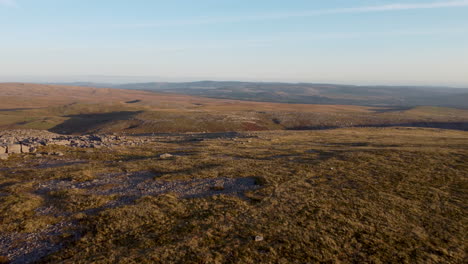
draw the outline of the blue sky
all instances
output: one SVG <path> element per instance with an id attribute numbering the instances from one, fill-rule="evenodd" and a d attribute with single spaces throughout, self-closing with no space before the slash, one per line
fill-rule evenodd
<path id="1" fill-rule="evenodd" d="M 425 0 L 400 1 L 390 0 L 248 0 L 173 0 L 169 1 L 147 0 L 0 0 L 0 81 L 35 79 L 45 81 L 80 81 L 104 79 L 111 81 L 188 80 L 202 79 L 348 83 L 359 84 L 419 84 L 468 86 L 468 0 L 457 1 Z"/>

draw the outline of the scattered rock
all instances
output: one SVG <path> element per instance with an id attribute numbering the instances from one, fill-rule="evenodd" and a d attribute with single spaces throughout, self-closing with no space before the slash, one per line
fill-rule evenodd
<path id="1" fill-rule="evenodd" d="M 111 148 L 125 146 L 129 147 L 138 146 L 143 146 L 156 140 L 153 138 L 149 139 L 144 136 L 128 136 L 106 135 L 84 135 L 80 136 L 72 135 L 61 135 L 41 130 L 30 130 L 24 129 L 22 130 L 10 130 L 0 131 L 0 153 L 35 153 L 40 146 L 48 146 L 52 145 L 91 149 L 96 148 Z M 196 138 L 195 141 L 202 141 L 203 139 Z"/>
<path id="2" fill-rule="evenodd" d="M 264 240 L 264 237 L 260 235 L 256 235 L 258 236 L 255 236 L 254 240 L 256 241 L 254 242 L 259 242 Z"/>
<path id="3" fill-rule="evenodd" d="M 168 153 L 164 153 L 166 154 L 161 154 L 159 157 L 163 159 L 168 159 L 174 157 L 174 156 Z"/>
<path id="4" fill-rule="evenodd" d="M 21 144 L 9 144 L 7 148 L 7 152 L 10 154 L 17 154 L 21 153 Z"/>
<path id="5" fill-rule="evenodd" d="M 66 146 L 71 144 L 71 141 L 67 140 L 56 140 L 58 141 L 54 141 L 53 144 L 61 146 Z"/>
<path id="6" fill-rule="evenodd" d="M 21 153 L 29 153 L 30 151 L 30 147 L 26 145 L 21 145 Z"/>

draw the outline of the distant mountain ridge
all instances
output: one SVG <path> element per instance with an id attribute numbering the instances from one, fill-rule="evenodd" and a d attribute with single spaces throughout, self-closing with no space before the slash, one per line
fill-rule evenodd
<path id="1" fill-rule="evenodd" d="M 468 108 L 468 89 L 461 88 L 422 86 L 362 86 L 333 84 L 258 82 L 224 81 L 200 81 L 196 82 L 182 82 L 178 83 L 166 82 L 155 82 L 120 84 L 86 83 L 66 83 L 78 86 L 114 88 L 136 90 L 140 90 L 191 95 L 213 98 L 269 102 L 312 104 L 337 104 L 371 106 L 401 107 L 428 106 L 440 106 L 445 107 Z"/>

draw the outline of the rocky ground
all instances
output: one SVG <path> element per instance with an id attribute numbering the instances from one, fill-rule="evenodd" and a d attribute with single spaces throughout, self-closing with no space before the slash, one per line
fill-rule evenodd
<path id="1" fill-rule="evenodd" d="M 106 147 L 129 146 L 139 146 L 151 140 L 147 138 L 146 139 L 123 136 L 109 135 L 87 135 L 81 136 L 61 135 L 41 130 L 8 130 L 6 131 L 0 131 L 0 159 L 7 159 L 11 154 L 30 153 L 36 153 L 39 146 L 55 145 L 62 146 L 67 146 L 81 148 L 99 148 Z M 50 155 L 63 155 L 59 153 L 38 153 L 37 155 L 49 154 Z"/>
<path id="2" fill-rule="evenodd" d="M 104 210 L 131 204 L 136 200 L 149 195 L 174 194 L 181 198 L 193 198 L 217 195 L 231 195 L 242 197 L 245 191 L 254 190 L 260 187 L 254 177 L 248 177 L 235 179 L 222 177 L 215 178 L 171 181 L 157 180 L 159 174 L 149 171 L 139 171 L 127 173 L 106 173 L 100 174 L 92 180 L 78 181 L 67 179 L 61 179 L 45 181 L 33 187 L 31 192 L 50 201 L 51 194 L 63 192 L 65 190 L 91 196 L 112 197 L 97 207 L 80 211 L 79 214 L 94 215 Z M 156 142 L 164 141 L 168 142 L 175 141 L 200 142 L 206 139 L 228 138 L 232 140 L 237 140 L 238 133 L 223 133 L 188 135 L 159 135 L 122 136 L 112 135 L 86 135 L 82 136 L 62 135 L 40 130 L 11 130 L 0 132 L 0 156 L 4 160 L 15 157 L 20 157 L 22 161 L 17 168 L 28 169 L 59 169 L 76 165 L 86 165 L 90 161 L 74 159 L 59 151 L 49 152 L 44 152 L 41 147 L 54 147 L 58 146 L 85 149 L 93 149 L 125 147 L 139 147 Z M 76 212 L 71 213 L 49 202 L 48 204 L 35 209 L 35 215 L 65 219 L 34 232 L 0 232 L 0 256 L 6 257 L 9 263 L 32 263 L 62 248 L 65 234 L 73 240 L 79 239 L 81 232 L 76 217 Z M 159 155 L 159 159 L 174 159 L 183 153 L 164 153 Z M 14 173 L 15 166 L 3 169 Z M 34 157 L 33 162 L 25 157 Z M 47 156 L 57 156 L 53 160 Z"/>
<path id="3" fill-rule="evenodd" d="M 233 179 L 227 178 L 199 179 L 184 181 L 159 181 L 154 179 L 155 174 L 150 172 L 139 172 L 135 173 L 113 174 L 100 175 L 95 181 L 77 182 L 66 180 L 53 180 L 37 186 L 35 190 L 36 194 L 46 197 L 51 193 L 66 190 L 75 190 L 85 195 L 112 196 L 111 200 L 98 207 L 82 211 L 78 214 L 95 215 L 104 210 L 131 204 L 136 200 L 149 195 L 159 195 L 167 193 L 175 194 L 182 198 L 190 198 L 203 197 L 222 194 L 240 196 L 246 191 L 254 190 L 260 187 L 256 182 L 256 178 L 245 178 Z M 7 256 L 11 263 L 32 263 L 60 249 L 64 243 L 63 239 L 65 234 L 73 240 L 79 239 L 82 231 L 72 213 L 66 212 L 53 205 L 47 205 L 36 209 L 36 215 L 41 216 L 50 216 L 68 219 L 49 226 L 45 229 L 30 233 L 0 233 L 0 256 Z"/>
<path id="4" fill-rule="evenodd" d="M 231 133 L 108 135 L 64 135 L 28 130 L 0 132 L 0 138 L 8 156 L 0 162 L 0 263 L 354 263 L 462 263 L 466 256 L 466 211 L 467 133 L 462 131 L 400 127 L 396 128 L 361 128 L 314 131 L 276 131 Z M 20 151 L 11 152 L 11 145 L 20 145 Z"/>

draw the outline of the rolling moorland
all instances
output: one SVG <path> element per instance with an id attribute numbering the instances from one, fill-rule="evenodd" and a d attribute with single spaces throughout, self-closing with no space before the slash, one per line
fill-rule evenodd
<path id="1" fill-rule="evenodd" d="M 397 107 L 388 105 L 379 107 L 375 106 L 295 104 L 243 101 L 227 99 L 215 99 L 185 95 L 119 89 L 27 84 L 0 84 L 0 129 L 24 128 L 29 129 L 43 129 L 58 133 L 72 134 L 77 133 L 163 133 L 186 132 L 213 132 L 279 130 L 321 129 L 347 127 L 374 126 L 378 127 L 393 126 L 406 126 L 448 128 L 463 130 L 468 130 L 468 109 L 431 106 Z"/>
<path id="2" fill-rule="evenodd" d="M 110 84 L 100 83 L 74 83 L 79 86 L 103 87 L 125 89 L 131 89 L 183 94 L 215 98 L 270 102 L 305 104 L 323 104 L 346 105 L 379 106 L 405 108 L 419 106 L 434 106 L 464 108 L 468 108 L 468 89 L 464 89 L 445 87 L 390 86 L 363 86 L 328 84 L 294 83 L 237 82 L 199 81 L 201 82 L 171 83 L 158 82 L 150 83 Z"/>
<path id="3" fill-rule="evenodd" d="M 335 263 L 461 263 L 466 262 L 468 221 L 467 215 L 468 163 L 468 110 L 442 100 L 437 104 L 394 105 L 390 103 L 369 104 L 312 104 L 242 101 L 231 98 L 219 99 L 164 92 L 38 84 L 0 83 L 0 143 L 20 145 L 22 153 L 10 154 L 0 162 L 0 263 Z"/>

